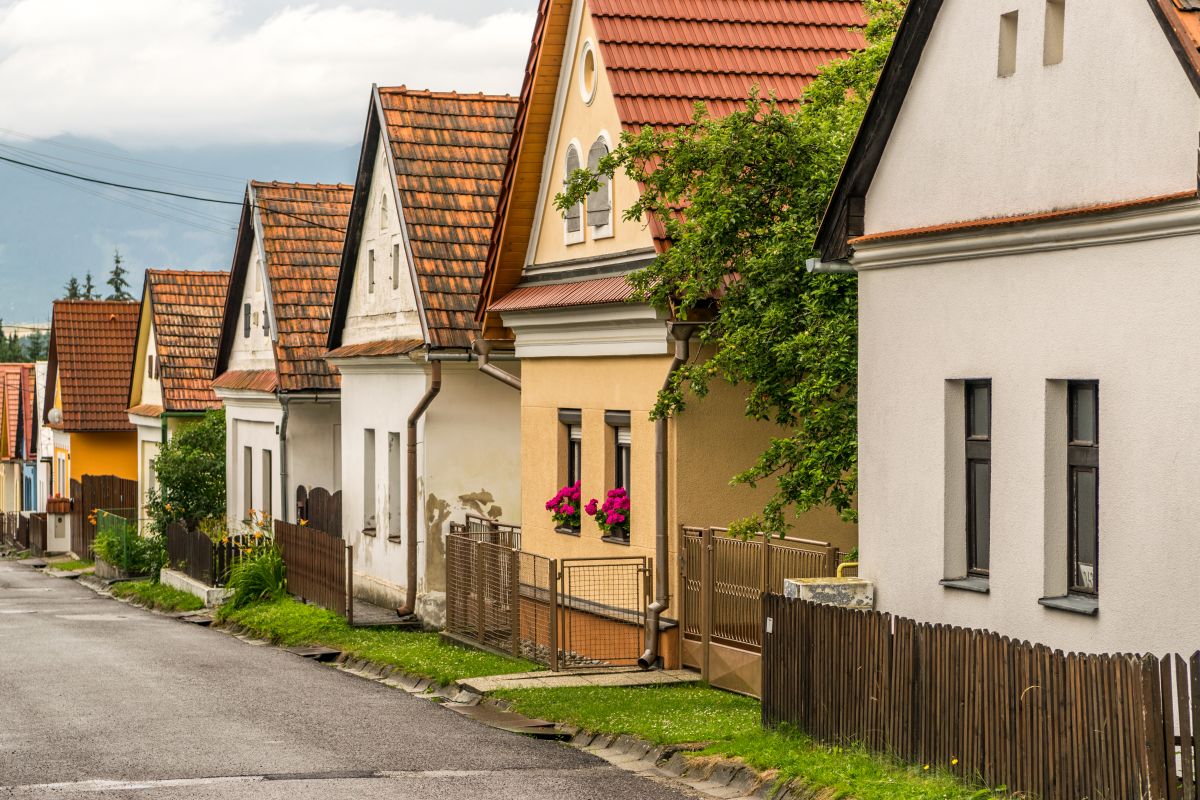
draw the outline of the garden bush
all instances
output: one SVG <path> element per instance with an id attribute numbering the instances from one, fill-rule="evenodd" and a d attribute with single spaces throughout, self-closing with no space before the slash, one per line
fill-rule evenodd
<path id="1" fill-rule="evenodd" d="M 159 570 L 165 561 L 165 549 L 161 537 L 156 535 L 144 537 L 138 533 L 138 520 L 126 518 L 105 510 L 96 510 L 94 514 L 97 533 L 93 545 L 94 554 L 108 563 L 132 575 L 149 575 L 157 579 Z"/>
<path id="2" fill-rule="evenodd" d="M 285 565 L 278 547 L 270 545 L 249 553 L 232 567 L 225 587 L 232 592 L 227 602 L 229 606 L 236 609 L 253 603 L 281 599 L 287 594 Z"/>

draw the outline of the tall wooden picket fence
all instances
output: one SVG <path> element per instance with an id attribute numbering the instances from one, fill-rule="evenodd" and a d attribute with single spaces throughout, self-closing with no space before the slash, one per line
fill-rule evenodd
<path id="1" fill-rule="evenodd" d="M 274 520 L 275 543 L 279 548 L 286 568 L 288 592 L 332 611 L 353 622 L 353 561 L 352 548 L 340 538 L 314 528 Z"/>
<path id="2" fill-rule="evenodd" d="M 1197 800 L 1200 759 L 1200 657 L 1069 654 L 984 631 L 922 623 L 884 613 L 848 610 L 771 595 L 764 600 L 763 723 L 770 726 L 788 723 L 827 743 L 855 742 L 914 763 L 947 770 L 966 779 L 1049 800 L 1162 798 L 1166 800 Z"/>

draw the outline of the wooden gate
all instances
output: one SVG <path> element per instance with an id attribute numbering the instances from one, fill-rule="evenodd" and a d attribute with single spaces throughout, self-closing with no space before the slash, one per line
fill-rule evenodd
<path id="1" fill-rule="evenodd" d="M 321 487 L 307 488 L 299 485 L 296 492 L 296 521 L 304 520 L 307 526 L 321 530 L 340 538 L 342 534 L 342 494 L 340 490 L 332 493 Z"/>
<path id="2" fill-rule="evenodd" d="M 784 579 L 834 576 L 841 556 L 837 548 L 826 542 L 800 539 L 757 536 L 747 539 L 729 537 L 727 529 L 683 527 L 679 543 L 679 611 L 681 627 L 681 662 L 685 666 L 700 670 L 705 680 L 714 686 L 757 697 L 761 695 L 761 662 L 763 599 L 766 592 L 782 593 Z"/>
<path id="3" fill-rule="evenodd" d="M 80 482 L 71 481 L 72 498 L 74 502 L 71 529 L 71 550 L 78 558 L 89 559 L 93 557 L 92 548 L 96 532 L 93 511 L 98 509 L 115 510 L 130 510 L 134 519 L 140 515 L 138 485 L 136 480 L 125 479 L 111 475 L 100 476 L 84 475 Z"/>
<path id="4" fill-rule="evenodd" d="M 353 548 L 340 538 L 320 530 L 275 520 L 274 524 L 275 542 L 279 548 L 286 568 L 287 589 L 290 593 L 339 614 L 353 624 Z"/>

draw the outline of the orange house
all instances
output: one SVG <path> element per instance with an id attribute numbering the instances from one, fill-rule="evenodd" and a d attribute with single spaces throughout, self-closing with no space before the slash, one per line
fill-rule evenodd
<path id="1" fill-rule="evenodd" d="M 139 304 L 135 302 L 97 301 L 55 301 L 49 347 L 45 420 L 54 433 L 50 495 L 69 496 L 71 480 L 80 481 L 83 475 L 112 475 L 136 481 L 138 474 L 136 432 L 127 415 L 133 357 L 137 339 Z"/>

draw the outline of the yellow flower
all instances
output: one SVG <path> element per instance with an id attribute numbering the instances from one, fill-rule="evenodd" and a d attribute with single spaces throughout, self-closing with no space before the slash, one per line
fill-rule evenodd
<path id="1" fill-rule="evenodd" d="M 308 525 L 308 521 L 305 519 L 300 519 L 298 524 L 302 527 L 304 527 Z"/>
<path id="2" fill-rule="evenodd" d="M 951 762 L 950 762 L 952 766 L 956 766 L 959 762 L 959 761 L 960 760 L 955 757 L 953 759 L 952 757 Z"/>
<path id="3" fill-rule="evenodd" d="M 923 770 L 926 771 L 930 770 L 930 766 L 929 764 L 925 764 L 923 767 Z"/>

